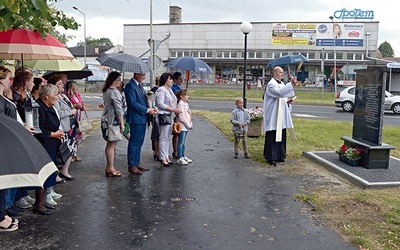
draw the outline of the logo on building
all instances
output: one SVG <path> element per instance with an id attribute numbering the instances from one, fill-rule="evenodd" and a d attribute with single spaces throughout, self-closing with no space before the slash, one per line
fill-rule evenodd
<path id="1" fill-rule="evenodd" d="M 325 24 L 321 24 L 320 26 L 319 24 L 318 31 L 319 33 L 323 34 L 327 32 L 328 28 Z"/>
<path id="2" fill-rule="evenodd" d="M 337 19 L 374 19 L 374 11 L 370 10 L 366 11 L 364 11 L 360 9 L 348 10 L 344 8 L 341 10 L 339 10 L 335 11 L 333 16 Z"/>

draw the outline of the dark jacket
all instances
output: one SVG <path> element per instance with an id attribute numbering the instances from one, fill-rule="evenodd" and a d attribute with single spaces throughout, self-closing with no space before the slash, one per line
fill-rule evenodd
<path id="1" fill-rule="evenodd" d="M 39 112 L 39 126 L 42 133 L 35 135 L 38 140 L 42 143 L 47 152 L 53 152 L 57 151 L 61 141 L 55 138 L 50 138 L 51 132 L 55 132 L 59 130 L 60 125 L 60 121 L 54 108 L 52 107 L 48 107 L 40 98 L 36 101 L 40 105 Z"/>
<path id="2" fill-rule="evenodd" d="M 6 97 L 0 95 L 0 114 L 8 116 L 16 120 L 17 120 L 17 109 L 13 104 L 6 100 L 5 99 Z"/>

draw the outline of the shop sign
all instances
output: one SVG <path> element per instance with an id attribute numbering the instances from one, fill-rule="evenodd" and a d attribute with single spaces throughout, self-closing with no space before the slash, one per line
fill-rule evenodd
<path id="1" fill-rule="evenodd" d="M 333 16 L 337 19 L 374 19 L 374 11 L 370 10 L 366 11 L 364 11 L 360 9 L 348 10 L 345 8 L 343 8 L 343 9 L 335 11 Z"/>

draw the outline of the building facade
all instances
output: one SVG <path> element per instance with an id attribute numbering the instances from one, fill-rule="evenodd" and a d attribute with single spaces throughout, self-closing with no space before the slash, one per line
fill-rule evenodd
<path id="1" fill-rule="evenodd" d="M 244 34 L 240 31 L 240 22 L 202 23 L 178 23 L 152 24 L 153 39 L 159 42 L 158 48 L 155 53 L 162 61 L 161 65 L 156 70 L 156 75 L 169 70 L 163 67 L 164 63 L 173 58 L 185 56 L 191 56 L 199 58 L 208 63 L 214 74 L 192 74 L 190 80 L 197 82 L 237 84 L 242 82 L 245 75 L 247 82 L 256 83 L 271 76 L 267 64 L 272 60 L 285 55 L 300 54 L 309 59 L 309 63 L 304 63 L 300 68 L 293 66 L 283 68 L 287 72 L 297 76 L 300 84 L 313 86 L 321 84 L 323 74 L 329 77 L 333 74 L 335 61 L 339 85 L 355 85 L 355 74 L 354 69 L 365 68 L 375 63 L 366 56 L 373 58 L 377 57 L 379 22 L 372 21 L 358 22 L 333 22 L 252 22 L 252 30 L 247 36 L 247 72 L 243 72 L 244 44 Z M 124 43 L 125 53 L 144 58 L 150 57 L 148 40 L 150 36 L 150 26 L 146 24 L 124 24 Z"/>

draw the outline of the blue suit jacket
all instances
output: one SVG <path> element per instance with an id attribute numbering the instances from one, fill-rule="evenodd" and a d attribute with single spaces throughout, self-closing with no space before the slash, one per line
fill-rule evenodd
<path id="1" fill-rule="evenodd" d="M 147 103 L 147 99 L 145 95 L 137 84 L 137 82 L 132 78 L 125 87 L 124 91 L 126 99 L 127 107 L 127 114 L 126 119 L 128 123 L 133 124 L 145 124 L 148 118 L 147 111 L 148 110 Z"/>

